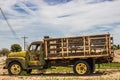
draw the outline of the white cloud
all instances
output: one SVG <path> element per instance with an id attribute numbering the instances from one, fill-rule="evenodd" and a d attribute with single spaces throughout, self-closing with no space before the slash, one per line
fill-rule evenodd
<path id="1" fill-rule="evenodd" d="M 69 3 L 69 5 L 67 4 L 52 6 L 53 7 L 48 6 L 41 11 L 43 17 L 44 19 L 42 20 L 46 23 L 49 22 L 47 23 L 56 24 L 54 23 L 58 24 L 71 25 L 75 27 L 75 26 L 77 27 L 83 25 L 81 26 L 87 27 L 92 26 L 98 24 L 107 24 L 113 22 L 114 24 L 114 21 L 117 22 L 115 21 L 119 22 L 120 20 L 119 16 L 120 12 L 120 8 L 119 7 L 120 1 L 115 1 L 117 2 L 108 2 L 96 4 L 91 4 L 93 5 L 89 4 L 79 5 L 79 3 Z M 58 16 L 67 15 L 67 14 L 69 15 L 70 14 L 71 16 L 64 18 L 60 18 L 62 19 L 57 18 Z"/>
<path id="2" fill-rule="evenodd" d="M 43 34 L 47 32 L 48 32 L 48 36 L 50 34 L 48 30 L 53 29 L 64 35 L 62 36 L 71 35 L 77 33 L 86 31 L 92 29 L 94 30 L 95 27 L 100 26 L 98 27 L 102 26 L 102 28 L 105 28 L 100 30 L 103 31 L 107 29 L 112 29 L 114 30 L 110 31 L 111 33 L 116 34 L 115 38 L 119 35 L 114 32 L 119 32 L 120 29 L 119 28 L 120 26 L 116 26 L 113 27 L 113 24 L 120 23 L 120 0 L 110 1 L 100 2 L 102 3 L 87 4 L 90 2 L 94 2 L 98 1 L 99 2 L 101 0 L 82 0 L 82 3 L 81 0 L 73 0 L 67 3 L 54 5 L 49 5 L 42 0 L 11 0 L 13 1 L 7 0 L 1 0 L 0 2 L 0 6 L 6 14 L 7 13 L 11 14 L 11 15 L 16 18 L 10 18 L 9 21 L 15 31 L 17 30 L 21 30 L 26 31 L 25 29 L 27 29 L 29 31 L 31 30 L 32 33 L 37 31 L 33 31 L 30 29 L 31 27 L 35 29 L 35 28 L 40 26 L 39 30 L 44 23 L 44 26 L 46 30 L 42 30 L 45 31 Z M 25 11 L 30 14 L 24 14 L 14 10 L 12 8 L 15 4 L 19 5 L 20 8 L 25 10 Z M 8 31 L 9 29 L 5 21 L 0 21 L 1 26 L 0 31 Z M 36 11 L 31 10 L 28 6 L 26 6 L 24 2 L 29 2 L 35 5 L 36 5 L 37 9 Z M 93 31 L 93 33 L 95 32 L 100 33 L 99 29 L 98 31 Z M 25 33 L 21 33 L 21 35 L 24 34 L 26 34 Z M 116 42 L 120 42 L 120 41 L 116 40 Z M 27 36 L 27 34 L 31 34 L 30 33 L 26 33 Z M 114 27 L 115 27 L 117 28 L 114 29 Z M 4 25 L 4 29 L 3 27 Z M 102 31 L 101 33 L 103 33 Z"/>

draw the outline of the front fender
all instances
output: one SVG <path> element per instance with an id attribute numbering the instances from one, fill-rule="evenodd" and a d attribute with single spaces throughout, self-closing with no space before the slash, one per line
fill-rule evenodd
<path id="1" fill-rule="evenodd" d="M 7 70 L 9 67 L 9 66 L 12 62 L 16 62 L 20 63 L 23 69 L 26 69 L 27 68 L 26 59 L 23 57 L 10 57 L 6 59 L 6 66 L 5 66 Z"/>

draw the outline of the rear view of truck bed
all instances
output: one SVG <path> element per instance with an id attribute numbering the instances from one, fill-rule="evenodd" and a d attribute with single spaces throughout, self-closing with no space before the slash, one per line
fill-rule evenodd
<path id="1" fill-rule="evenodd" d="M 113 45 L 113 40 L 110 35 L 111 34 L 100 34 L 102 35 L 98 35 L 82 36 L 73 37 L 57 38 L 53 38 L 45 37 L 44 39 L 44 43 L 45 49 L 44 47 L 45 55 L 45 59 L 60 59 L 67 58 L 65 59 L 70 58 L 90 58 L 94 57 L 92 58 L 103 57 L 107 57 L 112 55 L 111 46 L 112 43 Z"/>

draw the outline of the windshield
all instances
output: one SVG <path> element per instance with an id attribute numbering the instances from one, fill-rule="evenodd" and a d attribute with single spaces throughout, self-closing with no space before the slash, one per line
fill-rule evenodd
<path id="1" fill-rule="evenodd" d="M 35 45 L 31 45 L 30 50 L 31 51 L 36 51 L 40 50 L 41 45 L 39 44 Z"/>

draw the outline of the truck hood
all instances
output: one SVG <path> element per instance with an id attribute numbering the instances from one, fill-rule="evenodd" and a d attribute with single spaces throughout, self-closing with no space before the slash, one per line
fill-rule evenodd
<path id="1" fill-rule="evenodd" d="M 8 57 L 26 57 L 27 52 L 26 51 L 22 51 L 20 52 L 12 52 L 8 54 Z"/>

